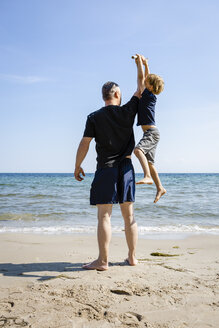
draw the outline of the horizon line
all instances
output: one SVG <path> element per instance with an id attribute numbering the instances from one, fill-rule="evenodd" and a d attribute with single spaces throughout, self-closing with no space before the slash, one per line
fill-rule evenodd
<path id="1" fill-rule="evenodd" d="M 0 174 L 74 174 L 74 172 L 0 172 Z M 219 172 L 159 172 L 159 174 L 219 174 Z M 95 172 L 95 171 L 93 172 L 85 172 L 85 174 L 94 174 Z M 141 172 L 135 172 L 135 174 L 144 174 Z"/>

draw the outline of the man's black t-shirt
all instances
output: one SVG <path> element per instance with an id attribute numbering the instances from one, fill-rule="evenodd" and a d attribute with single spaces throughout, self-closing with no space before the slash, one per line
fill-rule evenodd
<path id="1" fill-rule="evenodd" d="M 135 144 L 133 129 L 134 120 L 138 109 L 139 97 L 133 96 L 129 102 L 122 106 L 118 106 L 110 105 L 102 108 L 88 115 L 83 137 L 88 137 L 95 138 L 97 155 L 97 168 L 109 167 L 113 167 L 117 166 L 119 162 L 127 156 L 132 154 Z"/>

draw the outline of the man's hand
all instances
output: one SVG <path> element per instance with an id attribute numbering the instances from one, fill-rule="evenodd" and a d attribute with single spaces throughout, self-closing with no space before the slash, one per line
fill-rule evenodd
<path id="1" fill-rule="evenodd" d="M 85 175 L 85 174 L 82 168 L 81 169 L 81 164 L 86 156 L 87 153 L 89 149 L 89 145 L 92 139 L 91 137 L 83 137 L 81 140 L 81 141 L 78 148 L 76 158 L 74 175 L 76 180 L 78 181 L 82 181 L 83 179 L 80 174 L 82 174 L 84 177 Z"/>
<path id="2" fill-rule="evenodd" d="M 135 60 L 136 65 L 137 65 L 140 58 L 140 55 L 139 54 L 135 54 L 137 55 L 133 56 Z"/>
<path id="3" fill-rule="evenodd" d="M 141 58 L 142 56 L 138 54 L 134 55 L 136 56 L 132 56 L 135 60 L 136 65 L 138 66 L 140 64 Z"/>
<path id="4" fill-rule="evenodd" d="M 135 59 L 135 63 L 137 64 L 141 56 L 142 63 L 143 65 L 147 65 L 148 63 L 148 58 L 146 58 L 142 55 L 137 54 L 135 55 L 134 55 L 130 58 Z"/>
<path id="5" fill-rule="evenodd" d="M 85 179 L 81 177 L 80 174 L 83 174 L 81 175 L 85 176 L 85 174 L 82 168 L 80 167 L 77 168 L 76 166 L 74 173 L 75 178 L 77 181 L 81 181 Z"/>

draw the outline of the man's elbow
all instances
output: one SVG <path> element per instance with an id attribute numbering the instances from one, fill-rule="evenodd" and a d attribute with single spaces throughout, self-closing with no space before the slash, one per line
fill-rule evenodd
<path id="1" fill-rule="evenodd" d="M 91 137 L 83 137 L 82 140 L 82 142 L 87 143 L 89 144 L 93 138 Z"/>
<path id="2" fill-rule="evenodd" d="M 139 86 L 138 84 L 137 93 L 139 94 L 139 98 L 140 98 L 145 88 L 144 84 L 140 84 Z"/>
<path id="3" fill-rule="evenodd" d="M 83 148 L 89 148 L 90 143 L 92 139 L 91 137 L 83 137 L 80 143 Z"/>
<path id="4" fill-rule="evenodd" d="M 141 93 L 139 89 L 137 89 L 137 90 L 134 94 L 134 96 L 138 97 L 140 100 L 141 96 L 142 91 Z"/>

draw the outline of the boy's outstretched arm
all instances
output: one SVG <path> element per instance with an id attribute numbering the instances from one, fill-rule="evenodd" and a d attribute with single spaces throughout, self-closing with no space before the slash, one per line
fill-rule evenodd
<path id="1" fill-rule="evenodd" d="M 84 177 L 85 175 L 85 174 L 82 168 L 81 169 L 81 164 L 86 156 L 89 149 L 90 141 L 91 143 L 92 138 L 88 137 L 83 137 L 81 140 L 81 141 L 78 148 L 76 158 L 74 175 L 76 180 L 81 181 L 84 179 L 80 176 L 81 173 Z"/>
<path id="2" fill-rule="evenodd" d="M 142 59 L 140 55 L 136 54 L 135 62 L 137 66 L 137 90 L 134 95 L 140 98 L 142 93 L 144 89 L 144 73 L 143 68 Z"/>
<path id="3" fill-rule="evenodd" d="M 142 62 L 145 68 L 144 78 L 144 82 L 148 74 L 150 74 L 148 62 L 148 58 L 147 60 L 144 56 L 141 56 Z"/>

